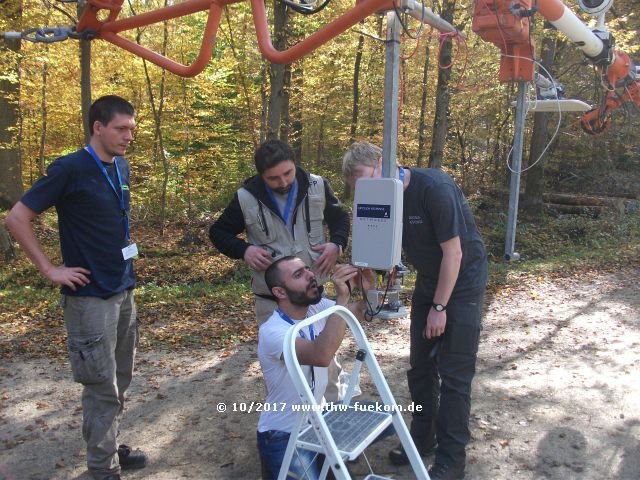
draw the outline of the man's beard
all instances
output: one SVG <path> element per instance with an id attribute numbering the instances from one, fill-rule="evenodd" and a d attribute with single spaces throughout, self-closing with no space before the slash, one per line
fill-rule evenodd
<path id="1" fill-rule="evenodd" d="M 322 297 L 322 289 L 316 285 L 317 283 L 314 279 L 309 285 L 307 289 L 303 292 L 294 291 L 289 289 L 285 286 L 283 286 L 287 294 L 289 300 L 291 304 L 298 306 L 307 306 L 314 305 L 319 303 Z M 310 289 L 314 287 L 315 285 L 317 293 L 314 295 L 308 293 Z"/>
<path id="2" fill-rule="evenodd" d="M 284 195 L 289 194 L 292 188 L 292 183 L 290 186 L 279 188 L 274 189 L 272 190 L 281 195 Z"/>

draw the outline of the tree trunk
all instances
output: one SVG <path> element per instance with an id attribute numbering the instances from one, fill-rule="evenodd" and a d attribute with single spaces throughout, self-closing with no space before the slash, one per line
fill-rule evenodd
<path id="1" fill-rule="evenodd" d="M 80 39 L 79 42 L 79 50 L 81 73 L 81 100 L 82 124 L 84 143 L 88 145 L 90 141 L 89 110 L 92 103 L 91 82 L 91 45 L 90 41 Z M 79 19 L 85 4 L 80 1 L 77 8 L 78 17 Z"/>
<path id="2" fill-rule="evenodd" d="M 370 139 L 376 136 L 380 129 L 383 113 L 374 110 L 376 105 L 373 94 L 367 94 L 367 110 L 368 130 L 367 135 Z M 369 56 L 368 71 L 372 71 L 374 69 L 375 57 L 380 56 L 384 58 L 385 52 L 384 47 L 377 42 L 373 48 L 373 53 Z M 378 38 L 385 38 L 383 18 L 386 16 L 378 14 L 376 26 Z M 367 84 L 369 92 L 373 91 L 377 94 L 383 93 L 378 84 L 373 86 Z M 379 81 L 383 81 L 382 77 Z"/>
<path id="3" fill-rule="evenodd" d="M 48 67 L 48 63 L 45 61 L 42 66 L 42 77 L 41 100 L 41 130 L 39 150 L 38 172 L 41 177 L 45 172 L 45 151 L 47 128 L 47 89 Z M 49 49 L 45 47 L 45 52 Z"/>
<path id="4" fill-rule="evenodd" d="M 244 70 L 244 63 L 239 57 L 237 51 L 233 31 L 229 17 L 227 8 L 224 8 L 224 12 L 228 27 L 229 42 L 235 62 L 238 73 L 238 78 L 240 82 L 246 107 L 246 111 L 245 115 L 247 122 L 251 129 L 251 136 L 254 148 L 255 150 L 257 148 L 259 139 L 256 133 L 255 122 L 255 118 L 252 107 L 248 84 Z"/>
<path id="5" fill-rule="evenodd" d="M 187 221 L 191 221 L 193 215 L 191 175 L 191 151 L 186 156 L 186 165 L 185 178 L 187 197 Z M 182 94 L 182 114 L 184 119 L 183 128 L 187 128 L 187 133 L 190 126 L 188 118 L 189 118 L 190 107 L 187 92 L 187 79 L 183 77 L 181 78 Z M 184 64 L 184 57 L 182 63 Z M 184 138 L 189 138 L 185 136 Z"/>
<path id="6" fill-rule="evenodd" d="M 303 59 L 293 64 L 291 84 L 291 90 L 293 101 L 290 108 L 291 127 L 290 136 L 290 145 L 293 151 L 296 160 L 301 162 L 303 150 L 303 111 L 304 99 L 303 95 L 304 79 L 304 64 Z"/>
<path id="7" fill-rule="evenodd" d="M 359 81 L 364 42 L 364 36 L 360 34 L 358 41 L 354 64 L 353 87 L 353 95 L 352 116 L 350 130 L 350 137 L 349 142 L 350 144 L 355 141 L 356 137 L 359 113 Z"/>
<path id="8" fill-rule="evenodd" d="M 279 138 L 283 141 L 288 144 L 289 142 L 290 108 L 291 77 L 291 72 L 292 64 L 285 65 L 283 83 L 283 90 L 282 107 Z"/>
<path id="9" fill-rule="evenodd" d="M 268 65 L 269 65 L 267 61 L 263 61 L 262 64 L 260 74 L 261 82 L 260 89 L 261 99 L 261 103 L 260 134 L 260 144 L 266 140 L 268 131 L 268 106 L 269 98 L 266 85 L 267 85 L 267 73 L 269 68 Z"/>
<path id="10" fill-rule="evenodd" d="M 450 100 L 450 94 L 448 86 L 451 75 L 451 68 L 439 68 L 438 73 L 438 80 L 436 92 L 436 103 L 433 127 L 431 151 L 429 157 L 429 167 L 434 168 L 441 168 L 448 129 L 448 112 Z M 439 64 L 446 67 L 451 64 L 451 58 L 452 46 L 451 42 L 445 42 L 440 51 Z M 453 17 L 455 6 L 455 0 L 444 0 L 442 6 L 442 12 L 441 17 L 451 23 L 453 23 Z"/>
<path id="11" fill-rule="evenodd" d="M 425 156 L 426 124 L 425 120 L 426 112 L 428 87 L 428 74 L 430 59 L 430 47 L 429 49 L 430 42 L 426 41 L 426 45 L 425 60 L 423 68 L 423 77 L 421 87 L 421 105 L 419 119 L 418 140 L 417 167 L 420 168 L 423 166 L 424 156 Z"/>
<path id="12" fill-rule="evenodd" d="M 536 112 L 534 115 L 534 122 L 532 135 L 530 143 L 530 149 L 528 165 L 534 165 L 525 172 L 525 181 L 524 196 L 521 208 L 530 215 L 540 215 L 543 210 L 544 168 L 544 158 L 547 153 L 543 151 L 547 147 L 548 141 L 548 126 L 550 114 L 542 112 Z M 548 71 L 552 70 L 555 53 L 555 41 L 551 38 L 547 37 L 543 39 L 541 56 L 543 65 Z"/>
<path id="13" fill-rule="evenodd" d="M 270 63 L 270 93 L 268 106 L 267 132 L 266 137 L 269 139 L 276 138 L 281 130 L 281 124 L 282 120 L 288 113 L 284 111 L 287 104 L 286 100 L 285 83 L 285 65 L 281 65 Z M 283 50 L 286 48 L 288 11 L 286 5 L 276 0 L 274 0 L 274 47 L 278 50 Z"/>
<path id="14" fill-rule="evenodd" d="M 168 178 L 169 178 L 169 165 L 164 146 L 164 141 L 162 129 L 162 119 L 165 96 L 165 90 L 166 70 L 162 68 L 157 104 L 154 94 L 148 67 L 148 62 L 143 58 L 143 66 L 149 100 L 154 120 L 155 127 L 154 132 L 154 160 L 159 157 L 162 163 L 163 173 L 163 180 L 161 192 L 160 207 L 160 233 L 163 237 L 165 233 Z M 161 55 L 166 55 L 168 39 L 168 24 L 166 20 L 163 24 L 163 41 L 161 49 Z M 142 32 L 138 28 L 136 36 L 136 42 L 140 45 Z M 168 6 L 168 0 L 165 0 L 164 7 Z"/>
<path id="15" fill-rule="evenodd" d="M 354 64 L 353 87 L 353 95 L 352 116 L 350 129 L 349 146 L 356 140 L 357 129 L 359 117 L 359 109 L 360 89 L 359 85 L 361 65 L 364 45 L 364 35 L 359 35 Z M 351 196 L 351 187 L 349 183 L 345 181 L 343 191 L 341 197 L 342 201 L 347 201 Z M 365 22 L 361 22 L 362 25 Z"/>
<path id="16" fill-rule="evenodd" d="M 505 170 L 504 167 L 503 155 L 504 151 L 502 139 L 503 133 L 511 117 L 512 109 L 507 109 L 503 119 L 498 124 L 498 120 L 496 117 L 496 125 L 491 127 L 495 133 L 494 138 L 495 138 L 491 156 L 493 167 L 491 175 L 491 178 L 494 179 L 493 184 L 503 181 L 501 179 L 505 176 L 500 174 Z M 491 141 L 488 139 L 488 147 Z M 486 169 L 482 169 L 484 173 Z"/>
<path id="17" fill-rule="evenodd" d="M 329 102 L 330 94 L 327 94 L 322 110 L 320 114 L 319 130 L 315 164 L 316 167 L 320 167 L 322 163 L 324 155 L 324 147 L 325 129 L 325 125 Z M 332 86 L 328 89 L 331 90 Z"/>
<path id="18" fill-rule="evenodd" d="M 0 208 L 10 208 L 21 197 L 23 190 L 21 175 L 20 126 L 20 107 L 19 103 L 20 95 L 19 65 L 20 41 L 5 39 L 0 45 L 0 59 L 3 74 L 0 79 Z M 22 31 L 22 2 L 18 0 L 6 0 L 0 4 L 0 11 L 5 19 L 7 30 Z M 12 81 L 12 77 L 18 79 Z"/>
<path id="19" fill-rule="evenodd" d="M 5 226 L 4 222 L 0 222 L 0 247 L 3 253 L 4 259 L 7 263 L 11 261 L 16 258 L 13 242 Z"/>

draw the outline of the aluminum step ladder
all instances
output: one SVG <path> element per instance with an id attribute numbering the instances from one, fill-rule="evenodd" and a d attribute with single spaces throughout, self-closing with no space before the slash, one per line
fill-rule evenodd
<path id="1" fill-rule="evenodd" d="M 279 475 L 277 480 L 286 480 L 289 469 L 298 448 L 322 454 L 326 457 L 320 473 L 320 479 L 325 480 L 330 467 L 337 480 L 351 480 L 350 475 L 345 464 L 345 460 L 355 460 L 389 425 L 393 425 L 418 480 L 429 480 L 429 477 L 387 383 L 377 362 L 360 324 L 350 311 L 341 306 L 334 306 L 302 321 L 298 322 L 290 328 L 284 340 L 283 353 L 286 366 L 300 399 L 301 408 L 291 433 Z M 343 318 L 353 335 L 358 348 L 358 352 L 345 397 L 341 404 L 329 404 L 323 410 L 321 405 L 317 404 L 295 353 L 295 344 L 299 330 L 335 313 Z M 381 398 L 380 409 L 361 407 L 357 408 L 349 405 L 363 363 L 365 364 Z M 371 473 L 364 480 L 381 480 L 386 478 Z"/>

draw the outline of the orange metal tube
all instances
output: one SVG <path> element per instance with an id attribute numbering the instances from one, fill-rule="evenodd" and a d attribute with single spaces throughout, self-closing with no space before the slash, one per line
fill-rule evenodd
<path id="1" fill-rule="evenodd" d="M 194 62 L 189 66 L 178 63 L 160 54 L 118 35 L 111 30 L 121 31 L 164 20 L 166 18 L 176 18 L 173 16 L 156 18 L 163 14 L 162 10 L 148 13 L 144 19 L 136 18 L 144 15 L 131 17 L 118 22 L 107 24 L 100 33 L 99 37 L 149 61 L 177 75 L 185 77 L 192 77 L 202 72 L 210 60 L 214 49 L 215 40 L 223 6 L 217 3 L 206 0 L 210 5 L 209 15 L 203 36 L 201 47 L 198 55 Z M 205 0 L 197 0 L 192 4 L 202 4 Z M 163 13 L 175 14 L 175 10 Z"/>
<path id="2" fill-rule="evenodd" d="M 227 1 L 209 0 L 187 0 L 187 1 L 167 7 L 111 22 L 105 23 L 100 33 L 105 32 L 112 32 L 116 33 L 152 24 L 171 19 L 176 18 L 211 9 L 213 3 L 217 3 L 222 6 L 232 2 Z"/>
<path id="3" fill-rule="evenodd" d="M 270 37 L 264 4 L 264 0 L 251 0 L 253 17 L 260 50 L 265 57 L 270 61 L 277 64 L 286 64 L 294 62 L 337 36 L 356 24 L 361 20 L 379 10 L 388 10 L 393 8 L 392 0 L 363 0 L 357 3 L 355 7 L 299 43 L 284 51 L 278 51 L 273 47 Z"/>
<path id="4" fill-rule="evenodd" d="M 552 22 L 557 20 L 563 15 L 565 6 L 561 0 L 540 0 L 538 4 L 538 8 L 543 17 L 548 20 Z"/>
<path id="5" fill-rule="evenodd" d="M 85 7 L 76 27 L 77 32 L 82 32 L 89 29 L 99 32 L 105 23 L 115 21 L 120 12 L 123 0 L 109 0 L 105 1 L 97 0 L 89 0 L 87 6 Z M 107 19 L 103 21 L 98 20 L 97 13 L 102 10 L 109 10 L 109 15 Z"/>
<path id="6" fill-rule="evenodd" d="M 78 24 L 77 30 L 94 29 L 97 33 L 97 38 L 103 39 L 178 75 L 188 77 L 196 76 L 205 68 L 212 55 L 222 9 L 226 5 L 238 2 L 242 0 L 188 0 L 182 3 L 116 21 L 123 0 L 89 0 L 89 5 L 85 10 Z M 202 11 L 209 9 L 209 15 L 198 57 L 191 66 L 182 65 L 117 34 L 121 32 Z M 323 45 L 373 13 L 394 8 L 391 0 L 363 0 L 356 3 L 355 7 L 314 33 L 303 41 L 282 52 L 275 49 L 272 44 L 267 23 L 267 17 L 263 0 L 251 0 L 253 17 L 260 50 L 269 61 L 280 64 L 291 63 Z M 110 10 L 108 21 L 102 22 L 97 19 L 97 12 L 106 9 Z"/>

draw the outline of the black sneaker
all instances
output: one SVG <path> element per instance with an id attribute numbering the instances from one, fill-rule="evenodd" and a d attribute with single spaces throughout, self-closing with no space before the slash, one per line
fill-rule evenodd
<path id="1" fill-rule="evenodd" d="M 118 449 L 119 462 L 121 469 L 125 470 L 134 469 L 140 469 L 145 467 L 147 463 L 147 458 L 145 454 L 139 450 L 134 452 L 127 445 L 121 444 Z"/>
<path id="2" fill-rule="evenodd" d="M 465 465 L 452 465 L 441 463 L 435 463 L 429 468 L 428 473 L 431 480 L 459 480 L 464 478 L 465 474 Z"/>
<path id="3" fill-rule="evenodd" d="M 392 464 L 399 466 L 406 465 L 410 463 L 405 451 L 401 444 L 389 451 L 389 458 Z M 434 444 L 428 448 L 424 450 L 419 450 L 418 448 L 418 453 L 422 456 L 427 456 L 431 455 L 435 452 L 436 448 L 436 444 Z"/>

